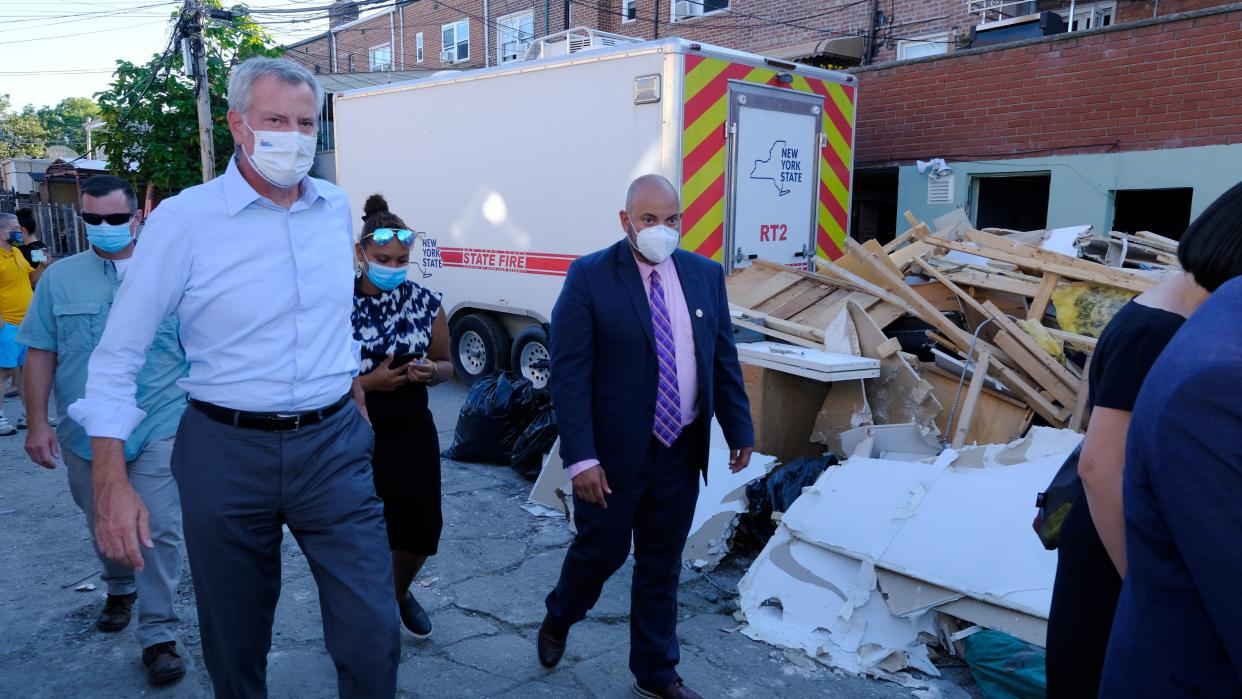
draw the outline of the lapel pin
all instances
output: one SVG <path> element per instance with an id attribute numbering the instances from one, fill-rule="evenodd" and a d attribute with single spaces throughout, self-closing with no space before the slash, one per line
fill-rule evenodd
<path id="1" fill-rule="evenodd" d="M 703 313 L 702 309 L 696 309 L 695 313 L 696 317 L 701 318 L 703 317 Z"/>

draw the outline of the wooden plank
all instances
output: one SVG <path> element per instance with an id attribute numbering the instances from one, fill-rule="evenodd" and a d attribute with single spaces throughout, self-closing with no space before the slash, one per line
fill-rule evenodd
<path id="1" fill-rule="evenodd" d="M 741 368 L 746 392 L 750 401 L 751 416 L 755 434 L 755 447 L 757 451 L 788 461 L 801 456 L 817 457 L 823 453 L 823 447 L 810 441 L 815 421 L 832 384 L 821 382 L 750 364 L 742 364 Z"/>
<path id="2" fill-rule="evenodd" d="M 888 258 L 896 268 L 903 270 L 917 257 L 921 257 L 931 252 L 933 247 L 921 241 L 916 241 L 911 244 L 887 254 Z"/>
<path id="3" fill-rule="evenodd" d="M 1014 371 L 997 362 L 993 362 L 989 365 L 994 372 L 994 376 L 1010 391 L 1022 398 L 1030 408 L 1043 417 L 1051 424 L 1055 426 L 1061 426 L 1065 424 L 1065 418 L 1060 416 L 1061 410 L 1041 394 Z M 931 331 L 927 331 L 926 336 L 945 347 L 952 349 L 954 345 L 943 337 Z"/>
<path id="4" fill-rule="evenodd" d="M 1063 384 L 1040 360 L 1024 347 L 1011 331 L 1003 329 L 994 337 L 994 342 L 1007 353 L 1013 362 L 1035 381 L 1037 385 L 1049 394 L 1053 400 L 1063 406 L 1072 405 L 1076 396 L 1075 384 Z"/>
<path id="5" fill-rule="evenodd" d="M 822 343 L 817 343 L 811 340 L 782 332 L 751 321 L 739 318 L 732 318 L 733 325 L 755 331 L 770 337 L 783 340 L 792 344 L 805 347 L 812 349 L 822 349 Z"/>
<path id="6" fill-rule="evenodd" d="M 946 277 L 961 285 L 1002 292 L 1017 294 L 1028 298 L 1033 297 L 1038 293 L 1038 283 L 1033 283 L 1004 272 L 987 272 L 973 268 L 964 268 L 945 272 Z"/>
<path id="7" fill-rule="evenodd" d="M 851 252 L 858 251 L 858 257 L 873 273 L 885 282 L 880 287 L 887 293 L 902 299 L 912 308 L 921 319 L 934 327 L 965 351 L 969 349 L 972 339 L 970 335 L 944 317 L 935 307 L 912 290 L 899 275 L 894 274 L 886 267 L 872 260 L 869 253 L 847 238 L 846 245 Z"/>
<path id="8" fill-rule="evenodd" d="M 1147 231 L 1138 231 L 1131 236 L 1143 241 L 1150 245 L 1166 249 L 1166 251 L 1175 253 L 1179 246 L 1179 242 L 1175 240 Z"/>
<path id="9" fill-rule="evenodd" d="M 1083 280 L 1124 288 L 1141 292 L 1155 286 L 1157 282 L 1138 275 L 1103 266 L 1096 263 L 1033 246 L 1011 241 L 1003 237 L 977 231 L 967 231 L 967 240 L 989 250 L 1003 252 L 1018 259 L 1003 260 L 1026 267 L 1038 262 L 1043 265 L 1042 271 L 1053 271 L 1064 276 L 1072 276 L 1060 271 L 1061 267 L 1075 270 Z M 977 252 L 976 253 L 986 257 L 990 255 Z"/>
<path id="10" fill-rule="evenodd" d="M 1045 273 L 1027 315 L 1027 319 L 1036 322 L 1041 322 L 1060 277 L 1054 273 Z"/>
<path id="11" fill-rule="evenodd" d="M 827 285 L 819 284 L 810 286 L 795 297 L 769 312 L 771 316 L 782 319 L 786 319 L 799 313 L 823 299 L 836 289 Z"/>
<path id="12" fill-rule="evenodd" d="M 973 422 L 967 434 L 966 444 L 1006 444 L 1020 438 L 1028 426 L 1034 413 L 1025 404 L 1002 395 L 984 386 Z M 939 367 L 934 362 L 922 363 L 922 376 L 932 385 L 939 400 L 946 408 L 937 424 L 943 434 L 951 434 L 950 429 L 954 426 L 944 424 L 954 400 L 961 400 L 958 391 L 961 378 Z"/>
<path id="13" fill-rule="evenodd" d="M 765 266 L 751 265 L 745 269 L 732 273 L 726 280 L 727 293 L 731 302 L 745 308 L 756 308 L 802 278 L 793 271 L 778 265 Z"/>
<path id="14" fill-rule="evenodd" d="M 887 340 L 879 345 L 876 350 L 880 358 L 886 358 L 901 350 L 901 342 L 896 338 L 888 338 Z"/>
<path id="15" fill-rule="evenodd" d="M 904 244 L 916 242 L 915 233 L 912 229 L 907 231 L 897 236 L 891 241 L 883 246 L 884 251 L 890 255 L 901 248 Z"/>
<path id="16" fill-rule="evenodd" d="M 991 359 L 991 353 L 985 350 L 979 354 L 964 402 L 961 407 L 961 413 L 957 420 L 951 444 L 952 448 L 958 449 L 964 446 L 967 435 L 972 425 Z"/>
<path id="17" fill-rule="evenodd" d="M 880 328 L 885 328 L 900 317 L 906 315 L 906 311 L 901 308 L 885 302 L 879 302 L 872 307 L 866 310 L 868 314 Z"/>
<path id="18" fill-rule="evenodd" d="M 1088 405 L 1089 395 L 1089 380 L 1092 355 L 1088 355 L 1083 371 L 1083 375 L 1078 390 L 1078 394 L 1069 423 L 1067 428 L 1077 432 L 1082 432 L 1090 406 Z"/>
<path id="19" fill-rule="evenodd" d="M 900 352 L 881 358 L 879 349 L 887 339 L 881 330 L 859 306 L 850 302 L 848 309 L 858 334 L 863 355 L 881 360 L 881 377 L 866 382 L 865 388 L 867 400 L 877 424 L 892 424 L 913 423 L 934 429 L 936 419 L 942 412 L 942 406 L 931 385 L 921 377 Z"/>
<path id="20" fill-rule="evenodd" d="M 1076 346 L 1080 349 L 1089 353 L 1093 352 L 1097 343 L 1097 339 L 1084 335 L 1072 333 L 1058 329 L 1046 328 L 1053 337 L 1057 339 Z"/>
<path id="21" fill-rule="evenodd" d="M 1065 422 L 1060 410 L 1043 397 L 1012 370 L 1002 365 L 992 364 L 996 369 L 997 377 L 1004 385 L 1008 389 L 1021 396 L 1028 406 L 1051 424 L 1058 427 L 1063 426 Z"/>
<path id="22" fill-rule="evenodd" d="M 1139 275 L 1124 272 L 1086 261 L 1081 262 L 1098 268 L 1094 270 L 1086 270 L 1076 267 L 1053 263 L 1038 258 L 982 246 L 956 242 L 941 238 L 930 236 L 923 240 L 936 246 L 1013 264 L 1021 268 L 1033 270 L 1043 273 L 1054 272 L 1067 279 L 1072 279 L 1139 292 L 1147 291 L 1159 282 Z"/>
<path id="23" fill-rule="evenodd" d="M 937 281 L 927 282 L 929 283 L 910 284 L 911 289 L 917 293 L 941 312 L 962 312 L 962 304 L 957 295 L 945 285 Z M 922 261 L 916 259 L 916 263 Z"/>
<path id="24" fill-rule="evenodd" d="M 1079 379 L 1059 362 L 998 308 L 989 302 L 985 302 L 984 307 L 995 322 L 1010 333 L 1051 372 L 1062 382 L 1072 390 L 1077 387 Z M 1073 398 L 1070 398 L 1064 405 L 1073 405 Z"/>

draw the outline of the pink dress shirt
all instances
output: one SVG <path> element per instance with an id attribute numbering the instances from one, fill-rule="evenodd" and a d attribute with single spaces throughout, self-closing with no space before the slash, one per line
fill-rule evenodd
<path id="1" fill-rule="evenodd" d="M 694 338 L 690 314 L 674 261 L 671 256 L 655 266 L 635 257 L 646 293 L 650 297 L 650 276 L 653 269 L 659 272 L 672 327 L 675 348 L 678 385 L 681 407 L 681 420 L 683 428 L 691 424 L 698 418 L 697 396 L 698 388 Z M 601 463 L 593 458 L 570 465 L 567 472 L 571 479 L 580 473 Z"/>

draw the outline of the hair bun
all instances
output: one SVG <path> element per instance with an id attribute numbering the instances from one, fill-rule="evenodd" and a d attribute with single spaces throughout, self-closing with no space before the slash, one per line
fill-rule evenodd
<path id="1" fill-rule="evenodd" d="M 377 193 L 368 197 L 363 207 L 364 219 L 369 218 L 380 213 L 388 213 L 389 209 L 388 204 L 382 195 Z"/>

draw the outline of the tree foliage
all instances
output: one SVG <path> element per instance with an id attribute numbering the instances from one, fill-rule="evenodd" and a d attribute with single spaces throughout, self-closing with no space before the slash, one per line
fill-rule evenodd
<path id="1" fill-rule="evenodd" d="M 34 107 L 29 105 L 19 112 L 12 109 L 11 101 L 9 95 L 0 93 L 0 159 L 42 157 L 46 148 L 46 132 Z"/>
<path id="2" fill-rule="evenodd" d="M 86 134 L 83 127 L 86 122 L 100 114 L 100 109 L 93 99 L 82 97 L 63 98 L 55 107 L 44 107 L 37 111 L 38 119 L 46 134 L 46 144 L 51 145 L 61 145 L 66 146 L 81 154 L 86 154 Z"/>
<path id="3" fill-rule="evenodd" d="M 201 182 L 200 152 L 194 82 L 184 74 L 181 51 L 174 49 L 164 61 L 159 54 L 141 65 L 119 60 L 109 89 L 97 95 L 102 117 L 109 124 L 102 141 L 110 169 L 141 185 L 151 184 L 161 194 L 167 195 Z M 262 27 L 241 13 L 242 6 L 235 6 L 235 18 L 230 25 L 212 20 L 204 29 L 214 132 L 216 171 L 224 170 L 233 151 L 233 144 L 226 120 L 228 71 L 239 62 L 256 55 L 277 56 L 283 52 Z M 221 0 L 207 0 L 204 4 L 210 8 L 221 8 Z"/>

